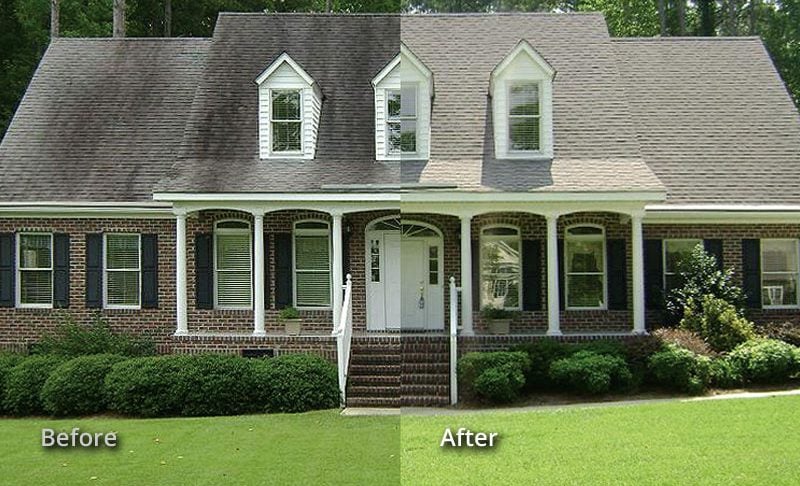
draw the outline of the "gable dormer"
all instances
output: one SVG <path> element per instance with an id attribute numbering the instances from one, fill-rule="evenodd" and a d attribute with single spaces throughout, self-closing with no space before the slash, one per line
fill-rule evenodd
<path id="1" fill-rule="evenodd" d="M 259 94 L 259 135 L 260 155 L 261 159 L 274 158 L 290 158 L 313 159 L 316 151 L 316 144 L 322 104 L 322 96 L 320 88 L 313 78 L 294 61 L 285 51 L 256 78 Z"/>
<path id="2" fill-rule="evenodd" d="M 375 96 L 375 144 L 377 160 L 425 160 L 429 159 L 431 102 L 433 95 L 433 77 L 431 71 L 402 43 L 400 53 L 372 80 Z"/>
<path id="3" fill-rule="evenodd" d="M 492 70 L 490 82 L 490 94 L 492 102 L 495 154 L 498 159 L 549 159 L 553 158 L 552 84 L 556 72 L 547 62 L 527 41 L 523 40 Z"/>

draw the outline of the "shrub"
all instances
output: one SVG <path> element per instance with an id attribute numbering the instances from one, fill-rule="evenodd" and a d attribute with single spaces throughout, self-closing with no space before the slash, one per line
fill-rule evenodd
<path id="1" fill-rule="evenodd" d="M 689 350 L 696 354 L 703 356 L 712 357 L 718 354 L 711 349 L 701 336 L 694 332 L 684 329 L 662 328 L 655 331 L 653 335 L 667 344 L 672 344 Z"/>
<path id="2" fill-rule="evenodd" d="M 51 333 L 44 335 L 39 342 L 32 345 L 31 350 L 32 354 L 55 354 L 70 357 L 97 354 L 114 354 L 133 357 L 154 355 L 156 351 L 155 345 L 152 339 L 121 333 L 112 332 L 107 321 L 98 315 L 91 323 L 84 325 L 78 324 L 71 315 L 66 315 L 56 329 Z"/>
<path id="3" fill-rule="evenodd" d="M 482 318 L 488 320 L 495 320 L 512 319 L 516 314 L 515 312 L 502 308 L 498 308 L 490 305 L 482 308 L 480 312 Z"/>
<path id="4" fill-rule="evenodd" d="M 589 351 L 598 354 L 611 356 L 615 356 L 623 358 L 625 357 L 625 347 L 621 340 L 614 340 L 602 339 L 576 344 L 570 345 L 571 352 L 574 353 L 582 351 Z"/>
<path id="5" fill-rule="evenodd" d="M 5 384 L 6 390 L 4 401 L 4 408 L 10 413 L 16 415 L 31 415 L 45 413 L 39 396 L 45 382 L 51 373 L 64 361 L 63 357 L 51 355 L 26 357 L 7 372 Z"/>
<path id="6" fill-rule="evenodd" d="M 780 340 L 795 346 L 800 346 L 800 325 L 792 322 L 774 323 L 775 322 L 764 325 L 760 328 L 758 332 L 767 338 Z"/>
<path id="7" fill-rule="evenodd" d="M 631 386 L 633 377 L 625 361 L 621 357 L 601 354 L 590 351 L 580 351 L 570 356 L 553 362 L 550 369 L 550 376 L 553 381 L 581 393 L 600 394 L 615 390 L 622 390 Z"/>
<path id="8" fill-rule="evenodd" d="M 687 349 L 669 343 L 663 351 L 656 353 L 650 358 L 648 368 L 654 382 L 667 388 L 694 394 L 702 393 L 709 384 L 709 374 L 710 358 L 699 355 Z"/>
<path id="9" fill-rule="evenodd" d="M 553 361 L 567 356 L 573 352 L 568 345 L 554 339 L 542 339 L 515 347 L 513 351 L 518 351 L 526 353 L 529 365 L 525 372 L 525 388 L 529 390 L 538 390 L 550 388 L 553 384 L 549 374 L 550 367 Z M 463 372 L 459 369 L 459 373 Z"/>
<path id="10" fill-rule="evenodd" d="M 279 320 L 292 320 L 300 318 L 300 313 L 296 308 L 289 306 L 281 309 L 278 315 Z"/>
<path id="11" fill-rule="evenodd" d="M 231 415 L 246 413 L 262 408 L 253 400 L 254 380 L 255 374 L 253 360 L 231 355 L 206 354 L 194 356 L 187 360 L 178 377 L 175 393 L 182 398 L 181 416 L 194 416 Z"/>
<path id="12" fill-rule="evenodd" d="M 464 396 L 468 398 L 473 398 L 479 395 L 474 385 L 479 376 L 487 369 L 508 366 L 518 369 L 524 376 L 530 371 L 530 361 L 526 353 L 519 351 L 499 351 L 497 352 L 476 352 L 468 353 L 458 360 L 457 366 L 459 383 L 459 387 Z"/>
<path id="13" fill-rule="evenodd" d="M 255 402 L 264 405 L 264 411 L 275 413 L 305 412 L 311 410 L 336 408 L 340 406 L 341 399 L 338 386 L 338 375 L 336 367 L 319 356 L 307 354 L 289 354 L 274 358 L 252 361 L 255 368 Z"/>
<path id="14" fill-rule="evenodd" d="M 166 356 L 133 358 L 115 364 L 105 378 L 104 388 L 109 409 L 122 414 L 135 416 L 152 417 L 179 415 L 183 407 L 184 397 L 179 394 L 180 389 L 181 374 L 190 364 L 192 356 Z"/>
<path id="15" fill-rule="evenodd" d="M 712 256 L 706 253 L 702 245 L 698 244 L 691 253 L 689 257 L 678 262 L 677 271 L 679 282 L 678 286 L 666 296 L 668 316 L 673 324 L 679 322 L 684 316 L 688 308 L 696 315 L 700 313 L 700 307 L 703 296 L 710 295 L 723 300 L 734 306 L 741 315 L 745 300 L 743 291 L 737 286 L 733 284 L 733 269 L 718 270 L 716 259 Z"/>
<path id="16" fill-rule="evenodd" d="M 120 356 L 107 354 L 78 357 L 65 362 L 56 368 L 45 381 L 40 396 L 44 410 L 50 414 L 58 416 L 74 416 L 94 414 L 105 411 L 107 406 L 105 397 L 104 384 L 105 378 L 111 369 L 113 365 L 125 359 Z"/>
<path id="17" fill-rule="evenodd" d="M 687 307 L 685 315 L 680 324 L 681 328 L 699 334 L 713 350 L 721 352 L 729 351 L 740 344 L 755 337 L 753 324 L 741 315 L 733 305 L 723 300 L 710 295 L 704 295 L 702 299 L 702 304 L 699 311 L 693 307 Z"/>
<path id="18" fill-rule="evenodd" d="M 743 380 L 740 370 L 726 357 L 719 357 L 721 358 L 712 359 L 709 364 L 709 380 L 711 385 L 720 388 L 733 388 L 742 384 Z"/>
<path id="19" fill-rule="evenodd" d="M 798 370 L 800 351 L 796 347 L 778 340 L 766 339 L 758 339 L 749 341 L 738 346 L 729 354 L 729 360 L 739 371 L 744 380 L 754 383 L 778 383 L 786 381 Z"/>
<path id="20" fill-rule="evenodd" d="M 525 377 L 520 366 L 511 363 L 507 363 L 502 365 L 491 367 L 484 370 L 474 381 L 473 387 L 477 395 L 492 402 L 503 403 L 512 401 L 518 398 L 520 392 L 525 384 Z"/>
<path id="21" fill-rule="evenodd" d="M 6 414 L 7 412 L 4 405 L 5 395 L 5 381 L 9 371 L 18 364 L 23 359 L 22 355 L 3 353 L 0 356 L 0 415 Z"/>

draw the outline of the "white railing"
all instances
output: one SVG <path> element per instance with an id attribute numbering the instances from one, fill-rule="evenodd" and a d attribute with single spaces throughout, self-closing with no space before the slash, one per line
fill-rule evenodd
<path id="1" fill-rule="evenodd" d="M 458 400 L 457 375 L 457 343 L 458 321 L 458 293 L 461 289 L 455 286 L 455 279 L 452 275 L 450 278 L 450 327 L 449 331 L 450 345 L 450 401 L 451 405 L 455 405 Z"/>
<path id="2" fill-rule="evenodd" d="M 342 402 L 346 404 L 346 387 L 350 356 L 352 336 L 352 309 L 351 300 L 352 288 L 351 275 L 347 273 L 346 280 L 344 287 L 344 296 L 340 319 L 334 334 L 337 340 L 337 349 L 338 379 Z"/>

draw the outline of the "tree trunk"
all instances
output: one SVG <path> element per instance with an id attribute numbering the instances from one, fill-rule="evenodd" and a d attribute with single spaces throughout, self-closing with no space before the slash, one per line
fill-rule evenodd
<path id="1" fill-rule="evenodd" d="M 125 0 L 113 0 L 113 37 L 118 38 L 125 37 Z"/>
<path id="2" fill-rule="evenodd" d="M 666 7 L 666 0 L 658 0 L 658 11 L 660 22 L 660 34 L 662 37 L 667 35 Z"/>
<path id="3" fill-rule="evenodd" d="M 716 32 L 715 25 L 715 16 L 716 4 L 715 0 L 699 0 L 698 7 L 700 17 L 699 32 L 700 36 L 714 36 Z"/>
<path id="4" fill-rule="evenodd" d="M 331 13 L 332 11 L 332 0 L 326 0 L 326 12 Z"/>
<path id="5" fill-rule="evenodd" d="M 749 16 L 750 14 L 749 23 L 749 35 L 757 35 L 757 20 L 758 0 L 750 0 L 750 7 Z"/>
<path id="6" fill-rule="evenodd" d="M 172 0 L 165 0 L 164 21 L 164 37 L 171 37 L 172 25 Z"/>
<path id="7" fill-rule="evenodd" d="M 686 36 L 686 0 L 676 0 L 676 9 L 678 24 L 678 35 L 682 36 Z"/>
<path id="8" fill-rule="evenodd" d="M 733 36 L 738 36 L 738 8 L 736 0 L 727 0 L 727 14 L 726 23 L 727 29 L 726 35 Z"/>
<path id="9" fill-rule="evenodd" d="M 60 26 L 59 28 L 60 18 L 60 11 L 59 0 L 51 0 L 51 10 L 50 35 L 51 39 L 59 38 Z"/>

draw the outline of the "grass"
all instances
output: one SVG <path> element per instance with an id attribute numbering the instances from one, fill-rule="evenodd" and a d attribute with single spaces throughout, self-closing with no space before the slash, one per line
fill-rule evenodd
<path id="1" fill-rule="evenodd" d="M 34 419 L 0 419 L 0 484 L 16 485 L 126 484 L 147 485 L 239 485 L 286 484 L 331 485 L 354 484 L 399 485 L 399 417 L 341 417 L 336 410 L 304 414 L 146 420 L 105 418 L 62 420 Z M 119 447 L 109 450 L 46 450 L 41 447 L 41 428 L 69 431 L 74 426 L 90 432 L 118 431 Z"/>
<path id="2" fill-rule="evenodd" d="M 800 397 L 681 402 L 598 408 L 569 408 L 553 411 L 420 417 L 402 416 L 401 423 L 402 464 L 401 473 L 404 484 L 448 485 L 523 484 L 800 484 Z M 442 449 L 438 446 L 445 427 L 466 427 L 474 431 L 500 432 L 499 446 L 490 450 Z"/>

